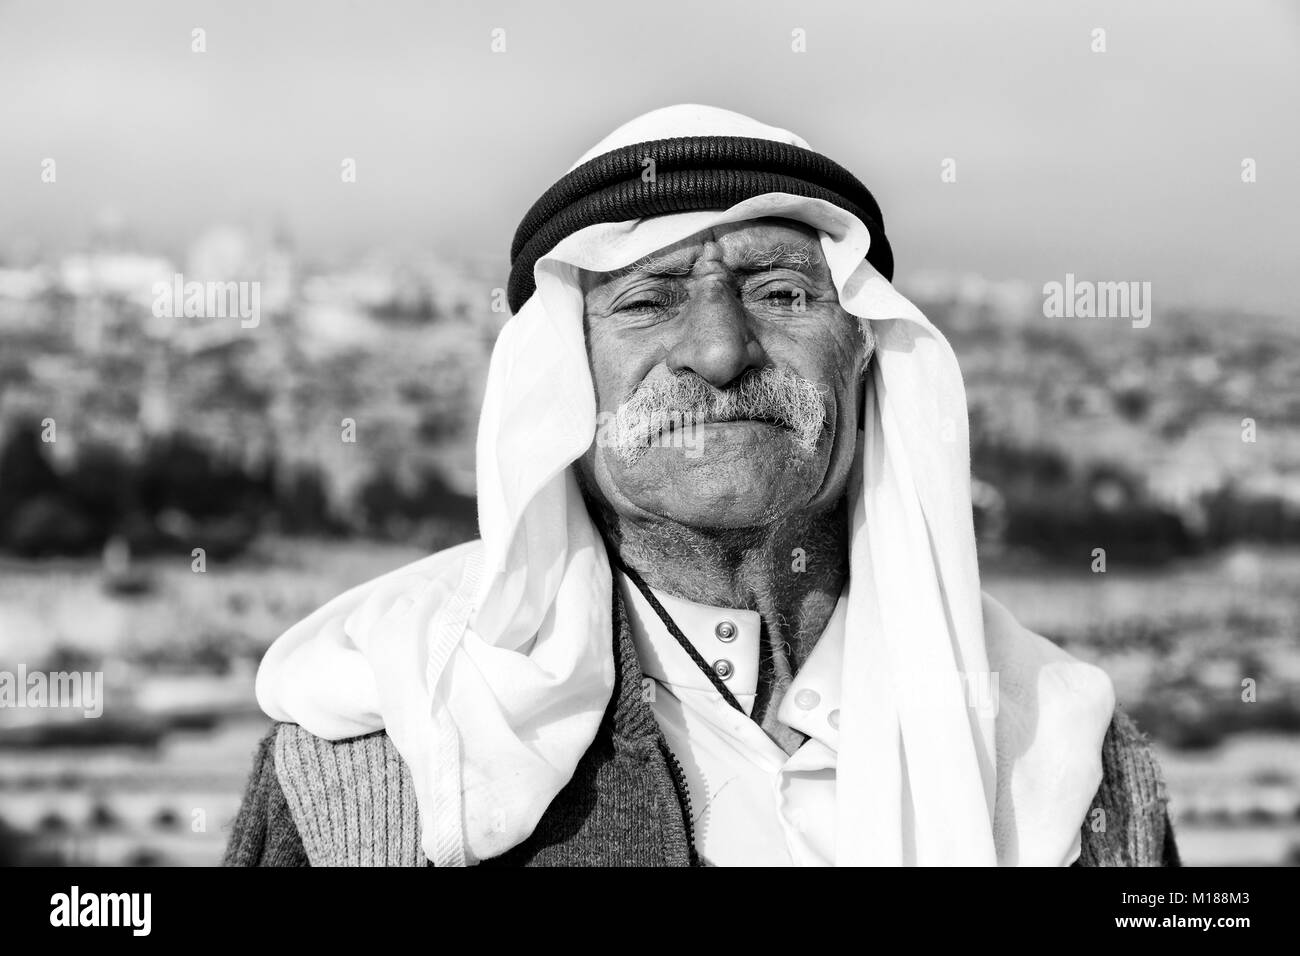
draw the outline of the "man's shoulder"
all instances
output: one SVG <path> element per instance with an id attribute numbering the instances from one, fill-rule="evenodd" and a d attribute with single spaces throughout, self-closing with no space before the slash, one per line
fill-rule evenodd
<path id="1" fill-rule="evenodd" d="M 1079 866 L 1159 866 L 1180 865 L 1168 812 L 1168 794 L 1162 773 L 1148 738 L 1122 708 L 1116 706 L 1102 745 L 1102 781 L 1082 827 L 1082 844 Z"/>
<path id="2" fill-rule="evenodd" d="M 298 724 L 287 722 L 275 722 L 263 738 L 259 746 L 269 748 L 275 757 L 277 774 L 298 773 L 307 768 L 317 768 L 330 764 L 343 768 L 359 759 L 376 759 L 381 765 L 398 758 L 396 749 L 386 731 L 382 729 L 374 732 L 338 740 L 331 740 L 315 735 Z"/>
<path id="3" fill-rule="evenodd" d="M 387 733 L 381 731 L 336 741 L 323 739 L 295 724 L 279 723 L 272 730 L 275 773 L 312 865 L 375 866 L 423 866 L 416 796 L 410 772 Z"/>
<path id="4" fill-rule="evenodd" d="M 293 723 L 277 722 L 260 739 L 254 757 L 254 767 L 225 857 L 226 865 L 423 866 L 425 858 L 421 848 L 416 800 L 410 773 L 385 731 L 335 741 L 324 739 Z"/>
<path id="5" fill-rule="evenodd" d="M 305 866 L 309 863 L 275 769 L 275 749 L 279 725 L 273 725 L 259 740 L 254 751 L 252 765 L 238 811 L 230 827 L 230 832 L 222 861 L 223 866 L 245 867 L 268 866 Z"/>

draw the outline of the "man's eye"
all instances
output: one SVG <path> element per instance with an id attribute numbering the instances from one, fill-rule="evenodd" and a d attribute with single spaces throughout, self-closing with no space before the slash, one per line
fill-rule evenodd
<path id="1" fill-rule="evenodd" d="M 622 312 L 633 311 L 648 311 L 660 309 L 666 307 L 666 302 L 656 299 L 640 298 L 619 305 L 616 311 Z"/>
<path id="2" fill-rule="evenodd" d="M 760 300 L 766 302 L 772 302 L 784 305 L 792 305 L 804 298 L 803 290 L 793 289 L 773 289 L 760 294 Z"/>

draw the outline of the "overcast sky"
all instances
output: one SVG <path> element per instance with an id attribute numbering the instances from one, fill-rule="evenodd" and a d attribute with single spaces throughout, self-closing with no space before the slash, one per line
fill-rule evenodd
<path id="1" fill-rule="evenodd" d="M 0 0 L 0 250 L 31 239 L 53 253 L 84 242 L 97 218 L 123 216 L 146 243 L 173 250 L 213 223 L 259 227 L 281 220 L 307 254 L 336 257 L 378 247 L 498 258 L 504 275 L 513 227 L 533 199 L 604 133 L 642 111 L 677 102 L 709 102 L 793 130 L 864 179 L 881 203 L 901 274 L 929 268 L 1040 283 L 1065 276 L 1151 281 L 1157 303 L 1204 303 L 1294 313 L 1292 285 L 1300 252 L 1300 4 L 1264 0 L 1091 3 L 823 0 L 778 3 L 657 0 L 614 10 L 611 1 L 491 3 L 213 0 L 209 2 Z M 357 183 L 341 183 L 340 162 L 356 158 Z M 190 52 L 194 27 L 206 30 L 207 53 Z M 41 183 L 41 162 L 56 159 L 57 183 Z M 505 29 L 506 53 L 491 53 L 491 30 Z M 1257 183 L 1240 181 L 1245 157 L 1257 161 Z M 957 182 L 941 182 L 941 163 L 956 160 Z M 790 49 L 795 28 L 806 30 L 806 53 Z M 1105 29 L 1106 53 L 1091 52 L 1097 27 Z"/>

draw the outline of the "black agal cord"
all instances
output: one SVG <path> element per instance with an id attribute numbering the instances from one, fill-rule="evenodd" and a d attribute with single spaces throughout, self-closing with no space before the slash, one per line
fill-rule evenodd
<path id="1" fill-rule="evenodd" d="M 706 675 L 726 702 L 743 715 L 748 717 L 743 708 L 722 680 L 697 650 L 674 621 L 636 570 L 623 563 L 615 550 L 607 543 L 607 550 L 613 567 L 623 572 L 636 586 L 654 610 L 669 632 L 695 663 Z"/>

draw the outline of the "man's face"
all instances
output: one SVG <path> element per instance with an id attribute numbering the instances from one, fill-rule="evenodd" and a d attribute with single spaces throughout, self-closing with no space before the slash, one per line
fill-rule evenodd
<path id="1" fill-rule="evenodd" d="M 587 480 L 617 513 L 633 518 L 662 517 L 691 527 L 744 528 L 761 526 L 799 512 L 813 513 L 835 505 L 845 490 L 857 441 L 861 379 L 871 351 L 858 320 L 841 309 L 815 230 L 793 221 L 769 219 L 717 226 L 668 247 L 624 270 L 582 274 L 587 342 L 600 422 L 597 439 L 580 463 Z"/>

